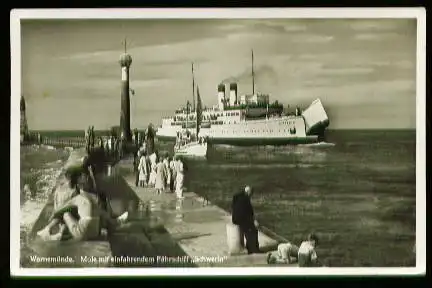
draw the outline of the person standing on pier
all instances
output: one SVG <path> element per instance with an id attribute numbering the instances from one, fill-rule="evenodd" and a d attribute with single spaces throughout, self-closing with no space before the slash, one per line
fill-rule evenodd
<path id="1" fill-rule="evenodd" d="M 139 134 L 137 129 L 135 127 L 134 131 L 133 136 L 134 134 L 134 142 L 137 149 L 139 148 Z"/>
<path id="2" fill-rule="evenodd" d="M 122 132 L 119 139 L 118 155 L 118 156 L 120 160 L 123 156 L 123 152 L 124 142 L 124 136 L 123 132 Z"/>
<path id="3" fill-rule="evenodd" d="M 171 178 L 171 172 L 169 164 L 169 157 L 167 154 L 163 160 L 164 167 L 165 171 L 165 188 L 170 188 Z"/>
<path id="4" fill-rule="evenodd" d="M 135 186 L 138 187 L 140 183 L 139 182 L 139 175 L 140 173 L 139 168 L 140 162 L 139 164 L 141 154 L 139 150 L 136 154 L 135 152 L 136 155 L 134 155 L 133 170 L 135 174 Z"/>
<path id="5" fill-rule="evenodd" d="M 87 129 L 86 131 L 85 129 L 85 136 L 86 150 L 88 154 L 90 150 L 90 135 L 89 137 L 90 129 L 90 125 Z"/>
<path id="6" fill-rule="evenodd" d="M 176 190 L 176 194 L 178 199 L 182 199 L 183 197 L 183 193 L 184 173 L 184 165 L 182 161 L 178 158 L 176 157 L 175 163 L 176 173 L 176 186 L 175 184 Z"/>
<path id="7" fill-rule="evenodd" d="M 91 126 L 91 136 L 90 141 L 92 142 L 90 143 L 91 145 L 92 150 L 95 146 L 95 137 L 94 126 Z"/>
<path id="8" fill-rule="evenodd" d="M 146 155 L 148 155 L 147 151 L 147 147 L 146 142 L 143 142 L 141 147 L 140 148 L 140 152 Z"/>
<path id="9" fill-rule="evenodd" d="M 154 153 L 149 156 L 150 168 L 149 180 L 148 184 L 153 187 L 154 187 L 156 180 L 156 173 L 157 159 L 157 155 L 158 154 Z"/>
<path id="10" fill-rule="evenodd" d="M 104 142 L 102 137 L 100 137 L 98 138 L 99 146 L 100 148 L 106 151 L 104 152 L 107 153 L 107 151 L 104 146 Z"/>
<path id="11" fill-rule="evenodd" d="M 176 170 L 176 166 L 175 155 L 171 160 L 169 164 L 169 168 L 171 173 L 171 177 L 170 181 L 169 186 L 171 192 L 175 192 L 174 191 L 176 180 L 176 175 L 177 177 Z"/>
<path id="12" fill-rule="evenodd" d="M 163 159 L 164 158 L 160 157 L 156 166 L 156 171 L 155 188 L 158 195 L 160 195 L 165 189 L 165 181 L 166 177 L 165 170 L 165 164 L 163 163 Z"/>
<path id="13" fill-rule="evenodd" d="M 107 152 L 107 154 L 110 158 L 112 155 L 112 150 L 110 146 L 110 138 L 105 138 L 104 141 L 104 146 Z"/>
<path id="14" fill-rule="evenodd" d="M 144 154 L 140 153 L 139 160 L 138 168 L 139 178 L 139 185 L 140 187 L 144 187 L 147 183 L 148 175 L 149 174 L 147 162 L 146 157 Z"/>
<path id="15" fill-rule="evenodd" d="M 258 223 L 255 218 L 253 208 L 250 199 L 253 193 L 251 186 L 246 186 L 243 191 L 238 193 L 233 196 L 232 205 L 232 223 L 239 226 L 240 230 L 240 234 L 242 245 L 244 242 L 244 238 L 246 238 L 246 248 L 249 254 L 260 253 L 259 247 L 258 236 Z"/>

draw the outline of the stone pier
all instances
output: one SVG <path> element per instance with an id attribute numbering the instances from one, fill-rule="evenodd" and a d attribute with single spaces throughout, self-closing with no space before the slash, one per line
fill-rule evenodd
<path id="1" fill-rule="evenodd" d="M 68 263 L 36 263 L 31 267 L 246 267 L 267 266 L 265 253 L 250 255 L 244 254 L 232 256 L 228 252 L 226 225 L 231 219 L 230 214 L 194 193 L 186 191 L 184 200 L 177 200 L 174 194 L 170 193 L 156 194 L 154 189 L 135 187 L 132 163 L 132 159 L 121 161 L 111 169 L 111 176 L 106 176 L 101 187 L 107 194 L 115 217 L 126 211 L 130 213 L 130 221 L 120 229 L 108 233 L 93 241 L 68 242 L 44 242 L 36 236 L 36 232 L 48 224 L 48 220 L 54 209 L 55 202 L 59 192 L 54 192 L 38 218 L 30 234 L 29 240 L 29 247 L 34 251 L 34 255 L 41 257 L 71 257 L 75 261 Z M 273 235 L 259 231 L 259 238 L 260 247 L 263 252 L 276 249 L 278 242 Z M 65 167 L 76 164 L 84 155 L 84 151 L 73 151 Z M 92 259 L 103 259 L 100 261 L 92 261 Z M 104 259 L 115 259 L 108 262 Z"/>
<path id="2" fill-rule="evenodd" d="M 266 253 L 248 255 L 244 253 L 239 255 L 229 255 L 227 242 L 226 225 L 231 222 L 231 215 L 197 194 L 192 192 L 185 192 L 183 200 L 177 200 L 174 193 L 164 193 L 160 195 L 156 195 L 154 188 L 135 187 L 135 179 L 130 170 L 131 162 L 121 161 L 119 166 L 126 181 L 142 202 L 141 208 L 147 215 L 151 215 L 152 221 L 165 228 L 166 230 L 177 243 L 182 250 L 192 259 L 198 259 L 195 263 L 198 267 L 246 267 L 267 266 L 266 259 Z M 265 252 L 277 249 L 277 245 L 279 242 L 260 231 L 258 236 L 261 251 Z"/>

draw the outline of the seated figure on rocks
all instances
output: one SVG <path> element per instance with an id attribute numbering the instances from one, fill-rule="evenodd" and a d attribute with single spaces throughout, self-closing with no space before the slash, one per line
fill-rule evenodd
<path id="1" fill-rule="evenodd" d="M 97 196 L 81 190 L 78 186 L 78 180 L 81 174 L 75 171 L 71 172 L 67 172 L 65 176 L 68 180 L 69 185 L 69 189 L 73 190 L 74 196 L 61 207 L 56 210 L 51 217 L 48 225 L 36 233 L 44 240 L 67 240 L 71 238 L 75 240 L 90 240 L 99 237 L 101 230 L 101 220 L 105 222 L 112 228 L 117 227 L 126 221 L 128 217 L 128 212 L 124 213 L 114 220 L 104 209 L 99 208 Z M 51 234 L 51 230 L 58 225 L 58 233 Z"/>

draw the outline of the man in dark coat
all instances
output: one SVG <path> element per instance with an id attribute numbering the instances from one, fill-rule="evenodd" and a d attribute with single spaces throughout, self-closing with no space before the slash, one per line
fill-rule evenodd
<path id="1" fill-rule="evenodd" d="M 243 191 L 234 195 L 232 202 L 232 222 L 240 227 L 241 239 L 243 244 L 244 238 L 246 238 L 246 247 L 248 254 L 259 253 L 258 232 L 257 228 L 259 223 L 255 220 L 253 208 L 250 199 L 252 195 L 252 190 L 250 186 L 246 186 Z"/>

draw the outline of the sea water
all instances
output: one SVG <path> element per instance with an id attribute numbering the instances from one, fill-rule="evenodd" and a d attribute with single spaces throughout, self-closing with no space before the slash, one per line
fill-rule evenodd
<path id="1" fill-rule="evenodd" d="M 185 182 L 188 189 L 198 193 L 205 193 L 210 201 L 229 211 L 233 194 L 239 191 L 246 185 L 250 185 L 255 191 L 252 200 L 257 218 L 262 225 L 298 245 L 305 239 L 310 232 L 316 232 L 321 239 L 317 249 L 318 253 L 328 266 L 415 266 L 413 247 L 415 243 L 416 151 L 415 131 L 344 130 L 328 131 L 326 143 L 281 147 L 217 147 L 210 153 L 208 161 L 187 161 L 188 170 Z"/>
<path id="2" fill-rule="evenodd" d="M 32 253 L 27 244 L 27 237 L 39 215 L 46 203 L 50 194 L 51 194 L 62 167 L 67 159 L 69 154 L 67 149 L 58 149 L 48 146 L 43 146 L 34 145 L 30 146 L 21 146 L 20 153 L 20 163 L 21 167 L 20 174 L 20 191 L 12 191 L 12 193 L 20 192 L 20 226 L 21 264 L 29 266 L 29 257 Z"/>

